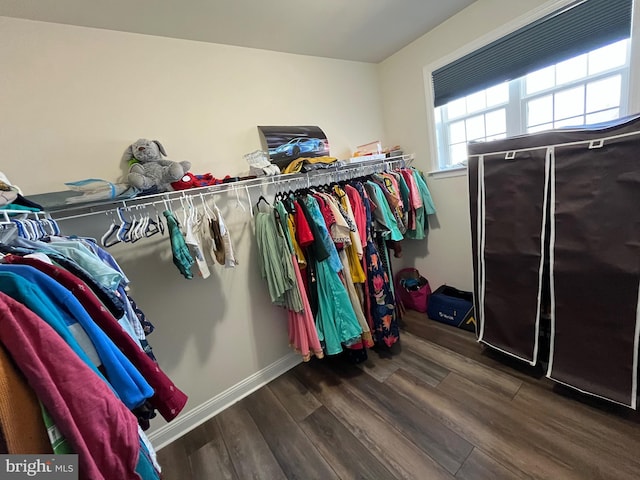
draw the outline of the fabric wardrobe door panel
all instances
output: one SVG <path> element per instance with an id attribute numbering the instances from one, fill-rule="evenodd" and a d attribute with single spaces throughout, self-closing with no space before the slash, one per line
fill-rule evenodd
<path id="1" fill-rule="evenodd" d="M 479 156 L 470 155 L 468 159 L 468 186 L 469 196 L 471 241 L 472 251 L 473 284 L 474 294 L 474 309 L 476 320 L 476 336 L 479 337 L 480 333 L 480 326 L 482 321 L 479 301 L 480 283 L 481 276 L 479 256 L 480 243 L 479 220 L 482 216 L 478 209 L 482 202 L 479 202 L 479 174 L 478 170 L 479 164 Z"/>
<path id="2" fill-rule="evenodd" d="M 476 272 L 480 273 L 478 281 L 479 304 L 481 321 L 480 340 L 496 349 L 534 365 L 537 361 L 543 275 L 544 241 L 546 214 L 545 209 L 548 184 L 548 152 L 547 147 L 517 152 L 513 158 L 505 159 L 505 153 L 488 154 L 478 158 L 478 203 L 475 203 L 476 215 L 481 214 L 475 230 L 480 240 L 474 247 L 478 254 Z"/>
<path id="3" fill-rule="evenodd" d="M 552 315 L 552 339 L 548 377 L 589 393 L 636 409 L 639 316 L 640 242 L 640 165 L 637 158 L 640 145 L 640 131 L 638 134 L 606 140 L 601 148 L 589 148 L 589 141 L 577 145 L 559 146 L 555 150 L 552 190 L 553 204 L 551 257 Z"/>

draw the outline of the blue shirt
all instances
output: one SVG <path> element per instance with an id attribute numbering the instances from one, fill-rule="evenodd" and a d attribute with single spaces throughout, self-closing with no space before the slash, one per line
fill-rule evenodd
<path id="1" fill-rule="evenodd" d="M 82 327 L 93 344 L 105 369 L 108 380 L 128 408 L 132 409 L 140 405 L 154 394 L 153 389 L 125 355 L 120 351 L 106 334 L 98 327 L 75 297 L 66 289 L 50 277 L 33 267 L 25 265 L 0 265 L 0 274 L 3 280 L 0 284 L 5 293 L 12 295 L 4 289 L 5 283 L 10 283 L 13 277 L 14 288 L 25 288 L 24 282 L 16 283 L 15 276 L 21 277 L 35 289 L 40 290 L 42 300 L 46 308 L 46 312 L 36 312 L 41 318 L 49 323 L 48 318 L 56 317 L 58 324 L 61 320 L 67 328 L 77 323 Z"/>
<path id="2" fill-rule="evenodd" d="M 103 375 L 99 372 L 97 368 L 85 352 L 80 346 L 68 328 L 67 323 L 60 310 L 54 306 L 40 288 L 16 274 L 12 272 L 0 270 L 0 290 L 17 301 L 23 304 L 42 319 L 57 332 L 60 336 L 81 359 L 99 376 L 104 379 Z M 1 269 L 9 265 L 2 265 Z"/>
<path id="3" fill-rule="evenodd" d="M 47 245 L 49 249 L 56 251 L 72 259 L 88 272 L 103 286 L 111 290 L 115 290 L 123 279 L 122 275 L 104 262 L 86 246 L 76 240 L 57 240 L 51 242 Z"/>

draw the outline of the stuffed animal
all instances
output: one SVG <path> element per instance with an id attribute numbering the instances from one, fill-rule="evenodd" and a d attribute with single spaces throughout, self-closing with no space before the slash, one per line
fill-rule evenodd
<path id="1" fill-rule="evenodd" d="M 142 191 L 155 189 L 159 192 L 172 191 L 171 183 L 180 180 L 187 173 L 191 166 L 190 162 L 185 161 L 177 162 L 161 158 L 166 155 L 165 149 L 159 141 L 155 140 L 140 139 L 128 147 L 123 156 L 123 160 L 129 162 L 131 166 L 127 178 L 127 182 L 132 186 Z"/>

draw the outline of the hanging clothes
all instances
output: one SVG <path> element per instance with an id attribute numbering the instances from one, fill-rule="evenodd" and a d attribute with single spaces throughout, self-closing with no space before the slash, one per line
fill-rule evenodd
<path id="1" fill-rule="evenodd" d="M 39 260 L 12 255 L 8 255 L 2 260 L 8 264 L 21 264 L 28 265 L 36 269 L 54 279 L 74 296 L 96 324 L 111 340 L 141 374 L 153 389 L 153 396 L 149 398 L 150 404 L 159 411 L 167 421 L 172 420 L 184 407 L 188 398 L 144 352 L 121 327 L 115 318 L 103 307 L 93 292 L 79 279 L 60 267 L 48 264 Z"/>
<path id="2" fill-rule="evenodd" d="M 281 306 L 289 307 L 299 313 L 303 308 L 302 301 L 299 291 L 295 289 L 295 272 L 290 261 L 290 256 L 283 236 L 279 230 L 275 220 L 273 208 L 269 207 L 269 212 L 259 212 L 254 216 L 259 255 L 259 263 L 261 275 L 267 282 L 272 303 Z"/>
<path id="3" fill-rule="evenodd" d="M 395 219 L 399 232 L 404 235 L 407 229 L 404 217 L 404 205 L 400 193 L 399 186 L 396 179 L 391 173 L 385 172 L 378 174 L 371 175 L 371 180 L 379 186 L 383 194 L 386 201 L 386 206 Z"/>
<path id="4" fill-rule="evenodd" d="M 347 291 L 350 301 L 359 324 L 362 330 L 362 336 L 361 334 L 362 343 L 365 347 L 369 348 L 373 347 L 374 344 L 369 325 L 362 309 L 362 305 L 361 300 L 356 291 L 352 278 L 349 261 L 344 250 L 340 251 L 340 256 L 343 266 L 344 274 L 340 276 L 344 286 Z"/>
<path id="5" fill-rule="evenodd" d="M 378 250 L 374 242 L 370 201 L 361 182 L 354 185 L 361 196 L 365 211 L 367 227 L 367 241 L 365 251 L 365 261 L 367 273 L 367 283 L 368 305 L 373 325 L 372 330 L 376 343 L 389 347 L 399 340 L 399 329 L 395 309 L 395 301 L 391 289 L 389 278 L 382 264 Z"/>
<path id="6" fill-rule="evenodd" d="M 128 408 L 132 409 L 140 405 L 153 395 L 153 389 L 125 356 L 93 321 L 73 295 L 59 284 L 46 275 L 32 267 L 25 265 L 0 265 L 0 290 L 28 305 L 40 309 L 40 317 L 46 321 L 51 319 L 72 334 L 76 343 L 91 360 L 94 365 L 102 365 L 110 383 Z M 52 312 L 56 312 L 58 319 L 53 319 Z"/>
<path id="7" fill-rule="evenodd" d="M 316 285 L 318 301 L 318 311 L 316 317 L 316 325 L 320 341 L 324 343 L 327 355 L 334 355 L 342 352 L 342 344 L 348 346 L 360 342 L 362 331 L 357 319 L 346 290 L 337 273 L 342 270 L 342 265 L 334 245 L 331 239 L 317 200 L 311 196 L 306 196 L 303 201 L 310 215 L 309 222 L 314 224 L 319 233 L 319 238 L 314 239 L 314 243 L 321 242 L 325 250 L 329 252 L 329 256 L 325 260 L 319 261 L 315 258 L 316 274 L 317 278 Z"/>
<path id="8" fill-rule="evenodd" d="M 407 238 L 417 239 L 421 239 L 425 238 L 425 234 L 424 229 L 420 230 L 417 229 L 416 218 L 418 209 L 424 209 L 422 198 L 412 171 L 408 169 L 401 169 L 400 173 L 406 184 L 409 191 L 408 228 L 406 235 Z"/>
<path id="9" fill-rule="evenodd" d="M 58 426 L 79 456 L 81 478 L 89 480 L 110 480 L 114 478 L 126 480 L 139 480 L 136 470 L 139 461 L 145 458 L 140 456 L 140 443 L 136 419 L 123 403 L 117 398 L 101 377 L 84 362 L 55 331 L 27 307 L 0 292 L 0 340 L 27 379 L 36 394 L 53 416 Z M 86 405 L 94 405 L 91 413 L 87 411 Z M 91 421 L 86 420 L 90 413 Z"/>
<path id="10" fill-rule="evenodd" d="M 274 221 L 282 234 L 282 244 L 273 241 L 281 263 L 286 250 L 293 260 L 295 276 L 288 273 L 278 280 L 276 272 L 267 282 L 270 290 L 280 282 L 286 282 L 286 289 L 300 290 L 303 301 L 309 304 L 319 338 L 327 356 L 347 350 L 349 358 L 361 360 L 366 357 L 366 348 L 375 344 L 390 347 L 398 341 L 399 334 L 389 248 L 393 249 L 396 257 L 402 255 L 401 242 L 406 238 L 424 238 L 426 215 L 435 212 L 430 194 L 422 176 L 415 169 L 401 168 L 396 170 L 374 174 L 366 178 L 275 196 L 283 201 L 274 204 L 275 210 L 262 213 L 275 214 L 275 221 L 269 216 L 255 223 Z M 299 342 L 293 316 L 290 316 L 290 342 Z M 264 234 L 256 228 L 259 244 L 265 244 Z M 260 259 L 264 273 L 266 244 Z M 271 295 L 275 304 L 280 303 Z"/>
<path id="11" fill-rule="evenodd" d="M 354 285 L 354 276 L 357 282 L 364 282 L 366 278 L 356 252 L 352 247 L 352 231 L 356 230 L 355 222 L 347 213 L 347 209 L 341 207 L 337 199 L 327 194 L 319 193 L 318 196 L 325 201 L 325 205 L 331 210 L 331 215 L 327 214 L 323 215 L 326 223 L 333 222 L 327 225 L 332 231 L 331 237 L 338 252 L 342 267 L 339 277 L 345 287 L 355 315 L 362 330 L 361 341 L 357 348 L 369 347 L 373 346 L 373 342 L 367 321 L 362 310 L 362 306 Z M 351 252 L 351 261 L 355 264 L 356 274 L 352 273 L 347 251 Z M 360 239 L 357 235 L 353 235 L 358 240 Z M 353 343 L 350 347 L 354 347 Z"/>
<path id="12" fill-rule="evenodd" d="M 309 361 L 313 354 L 318 358 L 323 358 L 324 354 L 316 330 L 312 313 L 300 271 L 297 255 L 297 251 L 301 251 L 293 233 L 295 228 L 293 217 L 286 209 L 282 202 L 277 202 L 274 207 L 277 218 L 280 222 L 291 260 L 295 275 L 295 284 L 292 288 L 298 289 L 302 301 L 303 309 L 298 312 L 288 309 L 289 329 L 289 342 L 291 347 L 296 351 L 302 355 L 303 361 Z"/>
<path id="13" fill-rule="evenodd" d="M 424 236 L 424 232 L 428 229 L 428 221 L 426 217 L 428 215 L 435 214 L 435 207 L 430 192 L 424 179 L 418 170 L 411 168 L 412 175 L 416 183 L 420 195 L 423 208 L 416 211 L 416 229 L 419 233 L 416 237 Z"/>
<path id="14" fill-rule="evenodd" d="M 14 247 L 0 244 L 2 250 L 20 252 L 23 256 L 13 254 L 5 256 L 0 267 L 0 276 L 5 275 L 0 290 L 10 293 L 8 289 L 16 290 L 10 294 L 19 299 L 19 290 L 26 291 L 21 284 L 16 288 L 16 279 L 7 280 L 9 273 L 22 275 L 29 284 L 28 288 L 38 288 L 38 294 L 34 296 L 30 290 L 29 301 L 20 300 L 54 325 L 57 330 L 92 368 L 100 365 L 114 390 L 138 418 L 139 423 L 144 429 L 149 428 L 149 419 L 154 418 L 156 408 L 168 421 L 176 417 L 185 406 L 187 399 L 186 395 L 173 384 L 159 368 L 155 361 L 138 316 L 139 309 L 133 307 L 122 284 L 129 281 L 115 261 L 108 253 L 96 246 L 94 242 L 81 238 L 49 237 L 45 239 L 63 246 L 70 251 L 88 247 L 84 254 L 95 255 L 97 260 L 84 261 L 85 267 L 100 272 L 104 271 L 94 262 L 101 261 L 114 271 L 119 272 L 122 278 L 117 291 L 126 307 L 122 317 L 117 320 L 97 296 L 100 292 L 113 292 L 95 283 L 91 286 L 59 265 L 77 266 L 74 261 L 64 256 L 48 243 L 18 239 L 13 242 L 30 247 Z M 65 443 L 55 442 L 55 451 L 64 453 Z M 89 280 L 91 273 L 79 267 L 74 271 L 82 272 Z M 136 325 L 139 333 L 132 332 L 131 325 Z M 37 253 L 27 253 L 32 248 L 39 248 Z M 47 412 L 43 408 L 43 419 L 48 420 Z M 54 258 L 58 265 L 54 265 L 49 257 Z M 37 277 L 43 272 L 46 277 Z M 154 328 L 148 322 L 147 327 Z"/>
<path id="15" fill-rule="evenodd" d="M 374 205 L 370 209 L 372 212 L 375 219 L 384 230 L 389 232 L 388 235 L 384 233 L 385 238 L 395 241 L 401 241 L 404 237 L 398 225 L 397 219 L 391 210 L 384 195 L 382 188 L 376 183 L 369 180 L 364 184 L 369 195 L 369 203 Z"/>
<path id="16" fill-rule="evenodd" d="M 224 262 L 225 268 L 233 268 L 239 264 L 234 251 L 229 230 L 227 228 L 221 213 L 217 205 L 214 205 L 215 211 L 218 221 L 220 231 L 220 235 L 225 258 Z"/>
<path id="17" fill-rule="evenodd" d="M 49 248 L 49 244 L 39 241 L 32 241 L 19 237 L 12 240 L 10 245 L 0 243 L 0 252 L 5 253 L 13 253 L 19 255 L 25 255 L 37 253 L 45 254 L 49 258 L 84 281 L 98 297 L 105 306 L 116 318 L 120 318 L 124 315 L 125 307 L 122 299 L 112 290 L 106 288 L 97 282 L 88 271 L 81 267 L 74 261 L 56 251 Z"/>
<path id="18" fill-rule="evenodd" d="M 211 274 L 206 261 L 203 246 L 201 242 L 201 231 L 203 227 L 203 218 L 195 209 L 192 205 L 189 210 L 189 214 L 186 223 L 185 242 L 193 259 L 194 259 L 193 267 L 199 278 L 207 279 Z"/>
<path id="19" fill-rule="evenodd" d="M 172 212 L 166 209 L 163 213 L 167 221 L 173 256 L 173 262 L 183 276 L 188 279 L 192 279 L 193 277 L 191 270 L 194 260 L 191 255 L 185 241 L 184 237 Z"/>
<path id="20" fill-rule="evenodd" d="M 87 449 L 78 433 L 73 431 L 73 424 L 67 407 L 59 403 L 52 406 L 38 389 L 34 388 L 40 404 L 36 414 L 36 423 L 50 431 L 50 445 L 28 453 L 52 451 L 58 454 L 79 453 L 81 466 L 80 478 L 131 478 L 147 480 L 159 479 L 159 466 L 153 449 L 142 429 L 155 414 L 156 408 L 168 420 L 175 418 L 185 406 L 187 398 L 168 378 L 144 351 L 140 339 L 145 339 L 143 328 L 124 288 L 128 280 L 111 256 L 87 239 L 50 237 L 47 243 L 19 238 L 10 240 L 16 245 L 0 244 L 0 250 L 13 253 L 3 257 L 0 267 L 0 292 L 20 301 L 21 306 L 43 325 L 51 330 L 86 369 L 99 380 L 134 422 L 136 435 L 133 470 L 125 474 L 116 464 L 104 469 L 103 476 L 86 474 L 82 465 L 95 460 L 87 458 Z M 74 406 L 79 411 L 83 406 L 82 421 L 104 414 L 112 423 L 112 429 L 123 429 L 122 420 L 105 401 L 82 402 Z M 109 309 L 103 300 L 117 299 L 127 308 Z M 75 388 L 84 395 L 86 386 L 82 376 L 77 375 Z M 125 319 L 129 315 L 141 333 L 140 338 Z M 78 272 L 94 282 L 90 285 L 73 274 Z M 103 448 L 98 456 L 117 455 L 117 448 L 111 454 Z M 87 438 L 90 442 L 104 443 L 99 433 L 95 439 Z M 119 320 L 112 314 L 112 310 L 123 315 Z M 44 342 L 36 339 L 36 346 L 46 346 Z M 57 361 L 68 362 L 61 353 Z M 5 314 L 0 316 L 5 323 Z"/>
<path id="21" fill-rule="evenodd" d="M 363 248 L 361 238 L 359 234 L 356 220 L 349 197 L 341 187 L 335 185 L 334 192 L 344 209 L 347 221 L 353 225 L 349 232 L 350 239 L 350 243 L 346 245 L 344 249 L 347 257 L 351 279 L 354 284 L 363 283 L 367 280 L 362 267 L 361 261 L 363 253 Z"/>

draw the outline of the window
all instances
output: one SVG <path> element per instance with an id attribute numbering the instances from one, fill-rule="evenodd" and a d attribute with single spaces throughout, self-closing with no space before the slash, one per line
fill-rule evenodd
<path id="1" fill-rule="evenodd" d="M 471 51 L 446 64 L 427 70 L 432 85 L 435 139 L 438 149 L 438 164 L 442 170 L 466 161 L 466 144 L 471 141 L 487 141 L 550 129 L 592 124 L 611 120 L 627 114 L 630 94 L 630 58 L 634 59 L 633 75 L 638 75 L 636 65 L 640 56 L 631 54 L 631 23 L 634 0 L 551 0 L 556 9 L 543 16 L 481 47 Z"/>
<path id="2" fill-rule="evenodd" d="M 449 102 L 435 109 L 439 163 L 441 169 L 451 168 L 464 162 L 467 157 L 466 146 L 469 141 L 489 141 L 526 133 L 532 133 L 555 128 L 581 126 L 608 121 L 626 115 L 629 64 L 628 60 L 629 40 L 622 40 L 535 71 L 509 82 L 504 82 Z"/>

